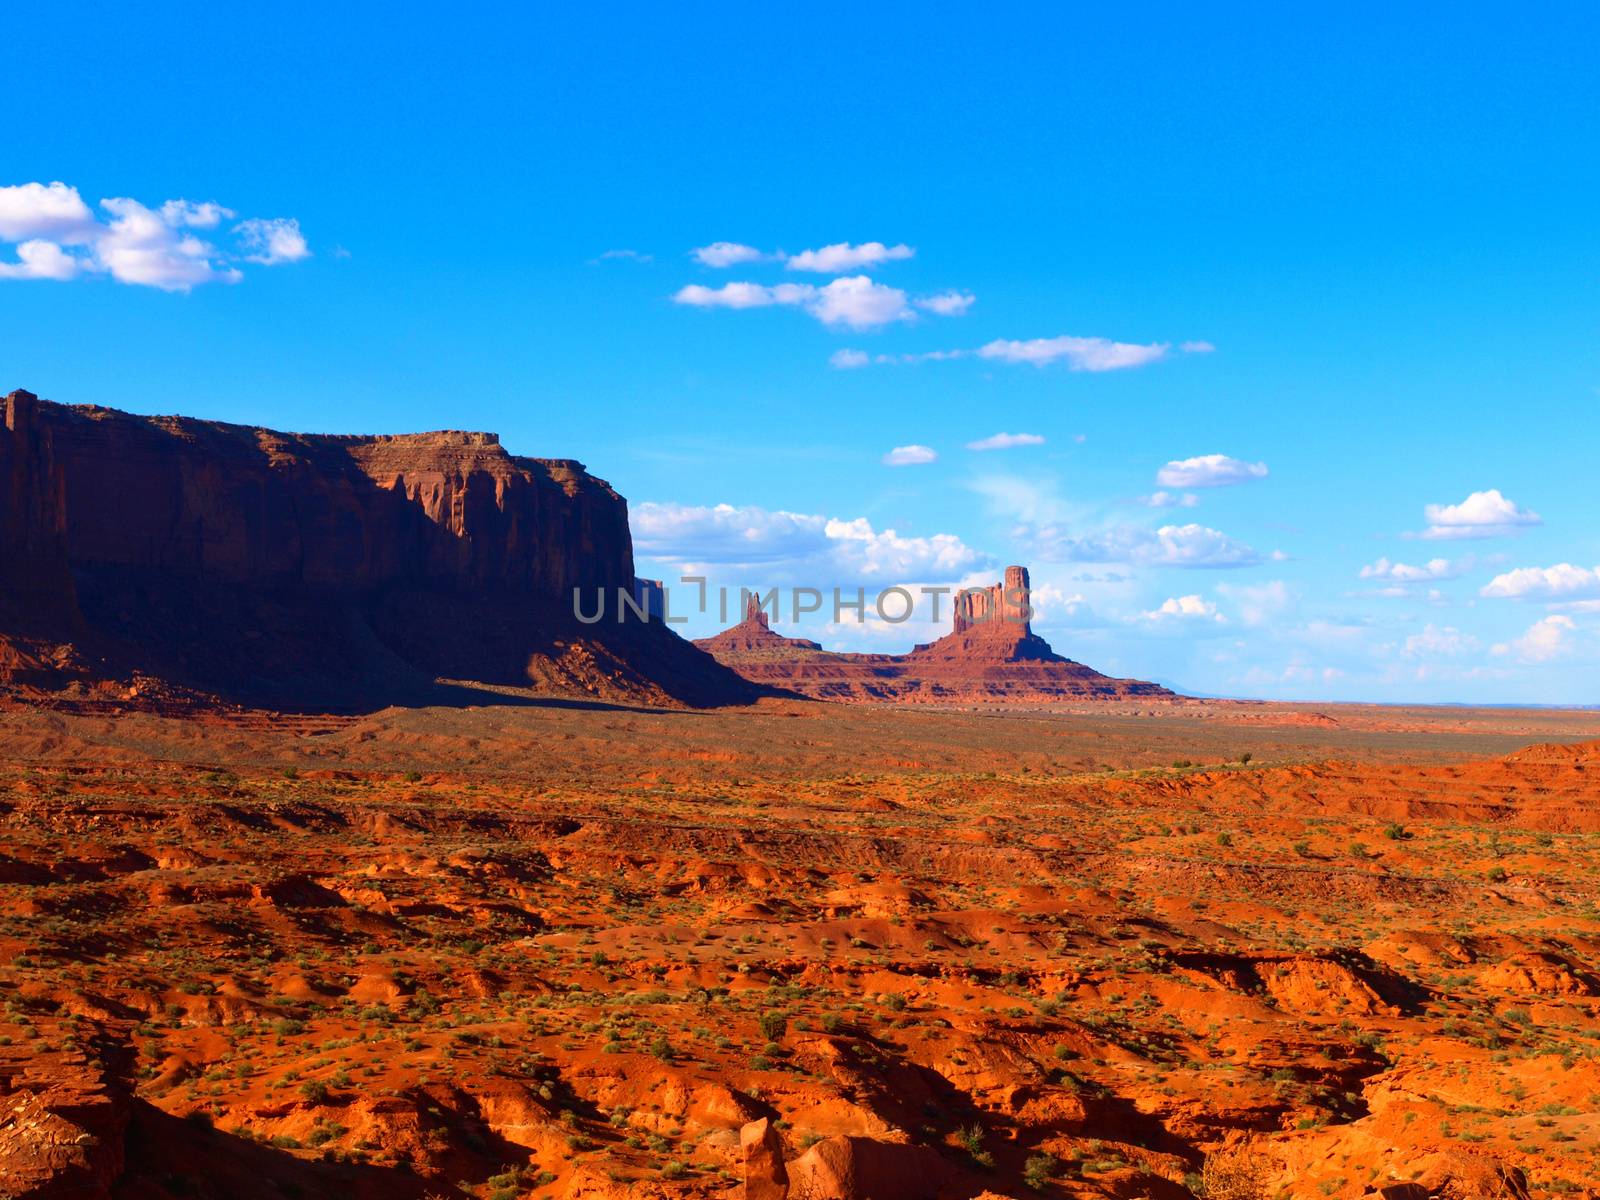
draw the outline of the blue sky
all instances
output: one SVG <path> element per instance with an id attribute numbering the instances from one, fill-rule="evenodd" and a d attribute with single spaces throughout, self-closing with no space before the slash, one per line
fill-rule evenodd
<path id="1" fill-rule="evenodd" d="M 1600 529 L 1592 515 L 1600 373 L 1599 11 L 1592 6 L 1348 6 L 1287 14 L 1280 6 L 808 6 L 803 15 L 748 6 L 477 6 L 446 21 L 388 5 L 275 5 L 268 21 L 180 2 L 151 14 L 62 2 L 9 15 L 15 62 L 0 146 L 0 186 L 65 185 L 0 195 L 0 382 L 57 399 L 330 432 L 489 427 L 518 453 L 579 457 L 631 499 L 645 573 L 699 563 L 728 584 L 958 582 L 1026 561 L 1039 589 L 1040 627 L 1060 650 L 1106 670 L 1223 694 L 1339 699 L 1600 703 Z M 934 630 L 914 625 L 810 629 L 831 646 L 900 649 Z M 722 241 L 762 256 L 717 267 L 691 254 Z M 1044 439 L 999 450 L 966 447 L 1000 432 Z M 884 455 L 915 445 L 935 459 L 892 467 Z"/>

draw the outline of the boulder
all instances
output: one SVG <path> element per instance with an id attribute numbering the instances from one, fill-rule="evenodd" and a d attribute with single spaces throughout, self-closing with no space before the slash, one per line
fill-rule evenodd
<path id="1" fill-rule="evenodd" d="M 744 1200 L 785 1200 L 789 1190 L 789 1179 L 784 1164 L 781 1141 L 776 1130 L 766 1117 L 741 1126 L 740 1137 L 744 1167 Z"/>

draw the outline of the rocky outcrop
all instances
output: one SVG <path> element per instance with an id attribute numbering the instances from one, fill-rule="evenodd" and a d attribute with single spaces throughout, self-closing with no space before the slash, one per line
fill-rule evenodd
<path id="1" fill-rule="evenodd" d="M 0 654 L 0 682 L 151 676 L 206 690 L 283 703 L 383 695 L 439 677 L 612 696 L 705 703 L 747 699 L 754 691 L 656 622 L 625 611 L 617 595 L 650 598 L 635 579 L 625 500 L 576 461 L 511 456 L 494 434 L 452 431 L 396 436 L 305 435 L 178 417 L 141 417 L 99 407 L 62 407 L 18 391 L 5 398 L 0 448 L 0 634 L 9 637 L 10 657 Z M 573 591 L 607 597 L 606 618 L 590 626 L 573 618 Z"/>
<path id="2" fill-rule="evenodd" d="M 123 1074 L 128 1064 L 124 1045 L 87 1023 L 74 1029 L 67 1048 L 34 1045 L 33 1038 L 41 1035 L 35 1024 L 14 1025 L 9 1018 L 0 1025 L 7 1032 L 0 1050 L 0 1196 L 22 1200 L 60 1200 L 105 1197 L 123 1169 L 125 1132 L 132 1102 Z M 68 1030 L 52 1019 L 37 1018 L 58 1036 Z"/>
<path id="3" fill-rule="evenodd" d="M 739 1132 L 744 1171 L 743 1200 L 785 1200 L 789 1189 L 781 1139 L 768 1118 L 746 1123 Z"/>
<path id="4" fill-rule="evenodd" d="M 1002 583 L 986 588 L 968 588 L 957 593 L 954 606 L 953 632 L 959 634 L 989 622 L 1000 621 L 1022 626 L 1022 633 L 1029 633 L 1032 614 L 1030 577 L 1026 567 L 1008 566 Z"/>
<path id="5" fill-rule="evenodd" d="M 754 597 L 748 598 L 744 621 L 695 644 L 750 681 L 820 699 L 862 702 L 933 703 L 997 702 L 1034 704 L 1068 700 L 1168 699 L 1174 694 L 1156 684 L 1109 677 L 1055 653 L 1047 641 L 1033 633 L 1030 581 L 1026 567 L 1010 566 L 1003 581 L 991 587 L 966 589 L 956 595 L 952 632 L 935 642 L 917 646 L 907 655 L 830 653 L 813 641 L 786 637 L 772 630 L 767 614 Z"/>
<path id="6" fill-rule="evenodd" d="M 821 1140 L 788 1166 L 791 1200 L 876 1200 L 883 1197 L 895 1197 L 899 1200 L 936 1200 L 956 1174 L 932 1148 L 852 1136 L 835 1136 Z"/>

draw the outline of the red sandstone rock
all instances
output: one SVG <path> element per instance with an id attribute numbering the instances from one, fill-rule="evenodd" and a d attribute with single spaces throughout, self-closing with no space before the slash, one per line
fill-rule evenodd
<path id="1" fill-rule="evenodd" d="M 880 1200 L 889 1196 L 901 1200 L 933 1200 L 956 1173 L 936 1152 L 926 1147 L 880 1141 L 865 1137 L 839 1136 L 823 1139 L 789 1165 L 790 1186 L 788 1195 L 795 1200 Z"/>
<path id="2" fill-rule="evenodd" d="M 96 1032 L 88 1040 L 88 1049 L 52 1049 L 41 1052 L 26 1044 L 33 1029 L 10 1029 L 5 1047 L 0 1047 L 0 1196 L 22 1200 L 91 1200 L 107 1197 L 124 1164 L 124 1137 L 131 1106 L 126 1083 L 103 1065 L 94 1054 L 118 1055 Z"/>
<path id="3" fill-rule="evenodd" d="M 785 1200 L 789 1190 L 789 1182 L 783 1159 L 781 1140 L 768 1119 L 763 1118 L 744 1125 L 739 1132 L 744 1165 L 744 1200 Z"/>
<path id="4" fill-rule="evenodd" d="M 385 692 L 437 676 L 633 698 L 709 703 L 748 699 L 755 691 L 654 621 L 617 621 L 618 594 L 650 596 L 637 591 L 625 500 L 575 461 L 512 456 L 493 434 L 450 431 L 398 436 L 305 435 L 177 417 L 141 417 L 102 408 L 60 406 L 17 391 L 5 398 L 0 441 L 0 684 L 65 680 L 64 646 L 100 661 L 74 676 L 145 674 L 219 692 L 244 685 L 273 700 Z M 573 617 L 574 588 L 592 605 L 604 594 L 606 619 L 586 626 Z"/>
<path id="5" fill-rule="evenodd" d="M 1172 698 L 1172 693 L 1156 684 L 1111 678 L 1055 653 L 1047 642 L 1031 631 L 1030 577 L 1024 567 L 1008 566 L 1004 582 L 985 589 L 967 589 L 956 595 L 953 633 L 902 656 L 827 652 L 816 642 L 783 636 L 771 630 L 766 614 L 752 596 L 747 603 L 745 620 L 716 635 L 695 644 L 750 681 L 820 699 L 859 701 L 1044 703 L 1065 699 Z"/>

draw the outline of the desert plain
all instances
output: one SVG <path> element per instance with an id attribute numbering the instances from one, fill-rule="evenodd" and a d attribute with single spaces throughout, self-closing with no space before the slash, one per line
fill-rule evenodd
<path id="1" fill-rule="evenodd" d="M 256 710 L 142 711 L 114 704 L 10 705 L 0 725 L 0 1194 L 34 1197 L 832 1197 L 1543 1197 L 1600 1195 L 1600 719 L 1597 711 L 1280 705 L 1206 701 L 917 709 L 776 699 L 706 711 L 553 699 L 502 689 L 462 703 L 330 716 Z"/>

